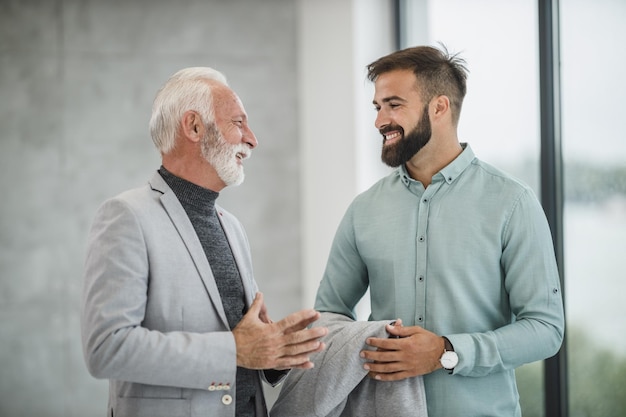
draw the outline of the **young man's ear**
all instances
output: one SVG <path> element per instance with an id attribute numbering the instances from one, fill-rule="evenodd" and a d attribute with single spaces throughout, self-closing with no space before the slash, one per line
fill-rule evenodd
<path id="1" fill-rule="evenodd" d="M 450 101 L 448 97 L 444 95 L 441 95 L 434 98 L 431 102 L 431 117 L 434 119 L 439 119 L 445 115 L 450 112 Z"/>

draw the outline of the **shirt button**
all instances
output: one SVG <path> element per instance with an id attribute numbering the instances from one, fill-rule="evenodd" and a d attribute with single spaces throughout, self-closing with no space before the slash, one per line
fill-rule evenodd
<path id="1" fill-rule="evenodd" d="M 418 322 L 422 322 L 423 321 L 423 317 L 421 316 L 419 317 L 418 318 Z"/>
<path id="2" fill-rule="evenodd" d="M 419 278 L 418 278 L 420 282 L 423 282 L 424 280 L 424 276 L 419 276 Z"/>
<path id="3" fill-rule="evenodd" d="M 425 239 L 424 236 L 421 236 L 418 238 L 419 242 L 424 242 Z"/>
<path id="4" fill-rule="evenodd" d="M 226 394 L 227 395 L 222 396 L 222 403 L 225 405 L 230 405 L 232 402 L 232 397 L 230 395 Z"/>

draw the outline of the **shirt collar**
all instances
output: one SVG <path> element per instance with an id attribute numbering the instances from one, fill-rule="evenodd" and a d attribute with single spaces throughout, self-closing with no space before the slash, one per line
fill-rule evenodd
<path id="1" fill-rule="evenodd" d="M 449 184 L 453 182 L 472 162 L 475 158 L 473 151 L 468 143 L 461 143 L 463 150 L 461 154 L 450 163 L 433 176 L 433 182 L 437 181 L 441 179 L 445 181 Z M 403 183 L 408 187 L 413 180 L 408 173 L 408 172 L 404 163 L 398 168 L 398 172 Z"/>

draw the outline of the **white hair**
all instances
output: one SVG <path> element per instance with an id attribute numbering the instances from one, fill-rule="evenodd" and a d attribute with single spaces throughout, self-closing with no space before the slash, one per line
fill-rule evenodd
<path id="1" fill-rule="evenodd" d="M 152 106 L 152 113 L 149 126 L 153 142 L 159 151 L 163 154 L 167 154 L 174 148 L 176 136 L 184 113 L 190 110 L 197 111 L 206 125 L 214 124 L 214 117 L 212 97 L 212 85 L 206 81 L 213 81 L 228 86 L 226 78 L 220 71 L 207 67 L 189 67 L 181 70 L 172 75 L 157 93 Z"/>

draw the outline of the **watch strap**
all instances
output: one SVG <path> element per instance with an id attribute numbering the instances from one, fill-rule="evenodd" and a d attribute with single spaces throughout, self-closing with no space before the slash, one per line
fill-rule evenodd
<path id="1" fill-rule="evenodd" d="M 455 352 L 452 344 L 448 338 L 444 336 L 442 336 L 442 337 L 444 341 L 444 354 L 447 352 Z M 453 374 L 454 368 L 449 369 L 445 368 L 451 376 Z"/>
<path id="2" fill-rule="evenodd" d="M 454 348 L 450 341 L 447 337 L 443 336 L 442 337 L 444 340 L 444 351 L 450 351 L 454 352 Z"/>

